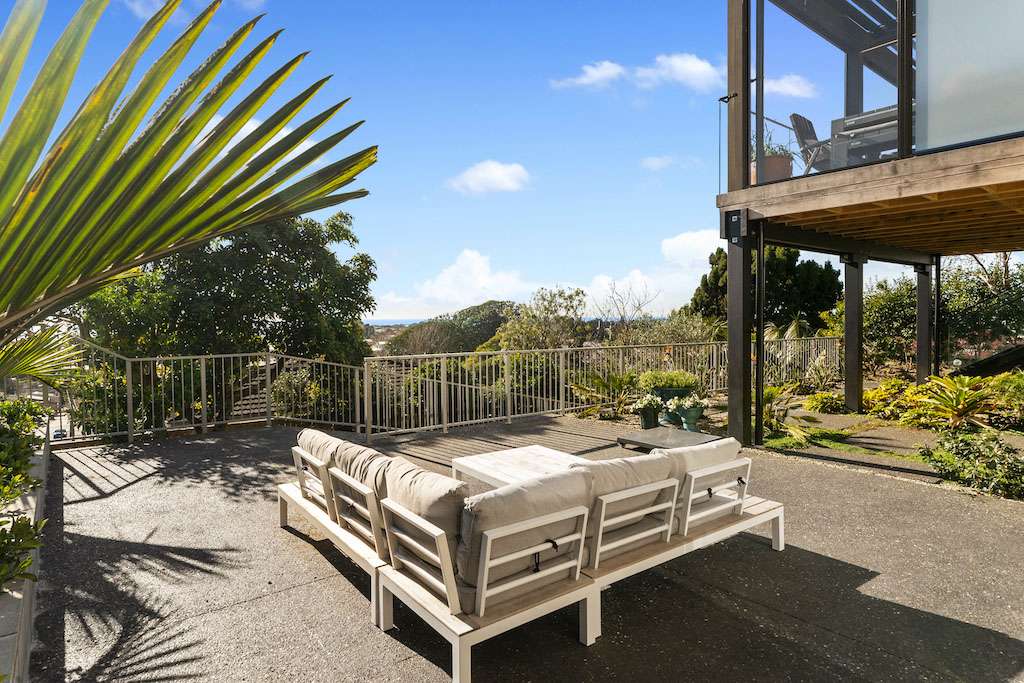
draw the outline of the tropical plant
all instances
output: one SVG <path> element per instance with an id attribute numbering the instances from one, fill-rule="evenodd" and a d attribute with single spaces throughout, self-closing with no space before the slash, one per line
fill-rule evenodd
<path id="1" fill-rule="evenodd" d="M 619 416 L 629 413 L 637 395 L 637 380 L 635 372 L 631 371 L 621 374 L 612 372 L 589 374 L 586 384 L 572 383 L 572 388 L 579 398 L 589 407 L 580 413 L 581 416 L 603 413 Z"/>
<path id="2" fill-rule="evenodd" d="M 816 424 L 820 422 L 816 417 L 805 415 L 791 415 L 789 411 L 798 406 L 798 397 L 794 394 L 799 384 L 795 381 L 779 386 L 770 385 L 763 388 L 763 420 L 764 428 L 767 434 L 783 434 L 806 443 L 810 438 L 810 434 L 801 424 L 794 424 L 786 421 L 791 419 L 799 423 Z"/>
<path id="3" fill-rule="evenodd" d="M 823 352 L 816 357 L 807 367 L 801 381 L 801 385 L 812 392 L 824 392 L 833 387 L 840 380 L 840 374 L 834 363 L 830 360 L 827 354 Z"/>
<path id="4" fill-rule="evenodd" d="M 28 333 L 17 336 L 5 345 L 0 345 L 0 378 L 21 375 L 30 375 L 54 387 L 75 368 L 81 356 L 80 350 L 72 344 L 67 336 L 56 328 L 50 328 L 36 333 Z"/>
<path id="5" fill-rule="evenodd" d="M 641 374 L 637 381 L 637 386 L 641 391 L 650 392 L 654 389 L 695 389 L 699 383 L 696 376 L 684 370 L 667 371 L 651 370 Z"/>
<path id="6" fill-rule="evenodd" d="M 11 511 L 7 508 L 18 498 L 39 485 L 40 481 L 30 474 L 36 449 L 43 441 L 36 431 L 45 417 L 45 411 L 37 404 L 28 399 L 18 399 L 14 401 L 0 402 L 0 587 L 16 579 L 36 580 L 36 576 L 28 570 L 32 563 L 31 551 L 40 545 L 43 521 L 34 523 L 20 511 Z"/>
<path id="7" fill-rule="evenodd" d="M 105 282 L 160 257 L 235 231 L 331 206 L 368 194 L 365 190 L 338 192 L 377 159 L 374 146 L 330 164 L 285 187 L 289 180 L 348 136 L 358 123 L 305 148 L 303 144 L 342 107 L 342 101 L 294 128 L 288 124 L 327 81 L 321 78 L 264 119 L 237 144 L 230 144 L 301 62 L 305 54 L 293 58 L 243 96 L 235 97 L 274 43 L 279 32 L 268 36 L 212 85 L 260 18 L 251 20 L 238 29 L 169 96 L 138 135 L 140 124 L 217 11 L 219 0 L 205 8 L 137 81 L 124 101 L 121 96 L 143 56 L 182 1 L 170 0 L 157 9 L 43 154 L 44 147 L 60 115 L 82 54 L 108 0 L 86 0 L 57 40 L 0 140 L 0 347 L 8 345 L 43 317 L 98 289 Z M 17 0 L 0 37 L 0 117 L 6 111 L 43 14 L 43 0 Z M 16 348 L 7 355 L 32 363 L 25 347 Z M 238 102 L 229 112 L 217 114 L 230 99 Z"/>
<path id="8" fill-rule="evenodd" d="M 828 392 L 821 392 L 808 395 L 803 402 L 803 406 L 807 411 L 829 414 L 837 414 L 845 412 L 845 402 L 843 397 L 837 394 Z"/>
<path id="9" fill-rule="evenodd" d="M 997 408 L 998 400 L 992 388 L 992 378 L 963 376 L 945 377 L 932 376 L 923 388 L 923 395 L 920 401 L 938 417 L 943 419 L 951 430 L 956 430 L 967 424 L 986 426 L 985 417 Z"/>
<path id="10" fill-rule="evenodd" d="M 978 489 L 1007 497 L 1024 499 L 1024 458 L 1018 450 L 1005 442 L 995 431 L 987 429 L 978 434 L 965 434 L 948 431 L 942 434 L 936 448 L 923 448 L 918 452 L 944 477 Z"/>

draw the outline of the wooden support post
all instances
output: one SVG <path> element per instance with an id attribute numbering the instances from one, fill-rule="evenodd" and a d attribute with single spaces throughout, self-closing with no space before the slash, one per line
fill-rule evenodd
<path id="1" fill-rule="evenodd" d="M 852 412 L 860 412 L 862 407 L 863 383 L 863 269 L 864 261 L 863 257 L 846 255 L 842 259 L 845 266 L 844 340 L 845 407 Z"/>
<path id="2" fill-rule="evenodd" d="M 921 265 L 914 267 L 917 273 L 916 320 L 916 384 L 924 384 L 927 380 L 932 368 L 932 339 L 931 331 L 932 319 L 931 312 L 932 292 L 930 268 Z"/>
<path id="3" fill-rule="evenodd" d="M 864 93 L 863 78 L 864 67 L 863 56 L 858 52 L 846 52 L 845 59 L 845 115 L 850 116 L 863 112 L 863 97 Z"/>
<path id="4" fill-rule="evenodd" d="M 729 192 L 749 187 L 750 114 L 750 0 L 728 0 L 727 14 L 728 40 L 728 99 L 727 157 L 728 163 L 727 174 Z"/>
<path id="5" fill-rule="evenodd" d="M 728 243 L 727 308 L 728 352 L 728 434 L 748 446 L 751 442 L 751 332 L 753 308 L 751 297 L 751 263 L 752 251 L 749 237 L 738 237 Z"/>
<path id="6" fill-rule="evenodd" d="M 752 224 L 756 226 L 757 250 L 756 261 L 755 305 L 754 312 L 755 336 L 754 407 L 754 431 L 753 442 L 757 445 L 763 444 L 764 430 L 763 420 L 764 366 L 765 342 L 764 344 L 766 283 L 765 244 L 763 226 L 763 222 L 759 221 Z"/>

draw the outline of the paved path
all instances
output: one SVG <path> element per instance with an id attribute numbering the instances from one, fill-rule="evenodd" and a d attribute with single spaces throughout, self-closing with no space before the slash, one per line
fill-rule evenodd
<path id="1" fill-rule="evenodd" d="M 1023 504 L 808 459 L 754 451 L 753 493 L 786 502 L 788 550 L 772 552 L 764 531 L 741 536 L 613 586 L 604 596 L 604 636 L 590 649 L 577 643 L 575 608 L 566 609 L 474 648 L 474 676 L 477 681 L 890 680 L 1019 680 L 1024 676 L 1024 581 Z M 296 430 L 277 427 L 234 431 L 197 437 L 56 453 L 48 490 L 51 518 L 42 560 L 38 646 L 33 658 L 35 681 L 187 680 L 204 681 L 446 681 L 451 660 L 447 644 L 404 608 L 396 608 L 397 630 L 385 634 L 369 625 L 366 577 L 294 517 L 291 529 L 278 528 L 274 484 L 289 479 L 289 454 Z M 454 430 L 448 435 L 382 443 L 384 450 L 432 456 L 439 471 L 451 455 L 538 442 L 591 457 L 608 457 L 624 453 L 610 442 L 614 425 L 566 418 L 544 418 L 485 428 Z"/>

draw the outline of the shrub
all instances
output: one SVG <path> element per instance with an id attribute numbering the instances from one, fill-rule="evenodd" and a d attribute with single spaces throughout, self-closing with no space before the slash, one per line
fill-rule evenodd
<path id="1" fill-rule="evenodd" d="M 814 412 L 829 414 L 837 414 L 845 412 L 845 402 L 843 397 L 837 394 L 828 392 L 819 392 L 808 396 L 803 403 L 803 407 L 807 410 Z"/>
<path id="2" fill-rule="evenodd" d="M 641 374 L 637 381 L 638 388 L 645 393 L 657 388 L 695 389 L 698 385 L 698 377 L 684 370 L 668 371 L 651 370 Z"/>
<path id="3" fill-rule="evenodd" d="M 944 477 L 981 490 L 1012 498 L 1024 499 L 1024 459 L 1018 450 L 1005 442 L 994 430 L 987 429 L 977 434 L 966 434 L 947 431 L 940 437 L 937 449 L 923 448 L 919 452 Z"/>
<path id="4" fill-rule="evenodd" d="M 899 415 L 893 413 L 893 409 L 899 410 L 898 406 L 893 405 L 911 385 L 908 381 L 901 379 L 891 379 L 883 382 L 874 390 L 865 391 L 863 395 L 864 408 L 868 413 L 887 419 L 898 419 Z"/>
<path id="5" fill-rule="evenodd" d="M 1005 373 L 992 378 L 991 386 L 994 392 L 999 398 L 999 404 L 989 418 L 990 425 L 999 429 L 1024 429 L 1024 372 L 1018 371 Z"/>
<path id="6" fill-rule="evenodd" d="M 0 402 L 0 509 L 0 566 L 0 587 L 15 579 L 37 579 L 28 570 L 32 562 L 29 552 L 39 546 L 43 522 L 34 524 L 25 516 L 10 512 L 5 509 L 19 497 L 39 485 L 39 480 L 30 476 L 31 461 L 35 450 L 43 441 L 36 431 L 46 413 L 40 406 L 27 399 L 19 399 L 11 402 Z"/>
<path id="7" fill-rule="evenodd" d="M 819 393 L 828 391 L 839 381 L 840 377 L 838 369 L 830 360 L 824 351 L 807 366 L 801 384 L 810 391 Z"/>
<path id="8" fill-rule="evenodd" d="M 967 424 L 985 426 L 984 418 L 997 407 L 997 399 L 992 388 L 992 378 L 963 376 L 947 377 L 931 376 L 927 384 L 922 387 L 923 395 L 920 402 L 936 416 L 946 421 L 950 429 L 957 429 Z"/>

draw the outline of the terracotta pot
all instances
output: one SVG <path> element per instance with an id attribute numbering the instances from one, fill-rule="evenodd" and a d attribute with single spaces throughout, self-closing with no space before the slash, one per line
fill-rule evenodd
<path id="1" fill-rule="evenodd" d="M 786 179 L 792 177 L 793 173 L 793 161 L 791 157 L 780 155 L 772 155 L 764 157 L 763 161 L 764 165 L 764 173 L 759 176 L 756 161 L 751 161 L 750 168 L 751 184 L 764 183 Z"/>

